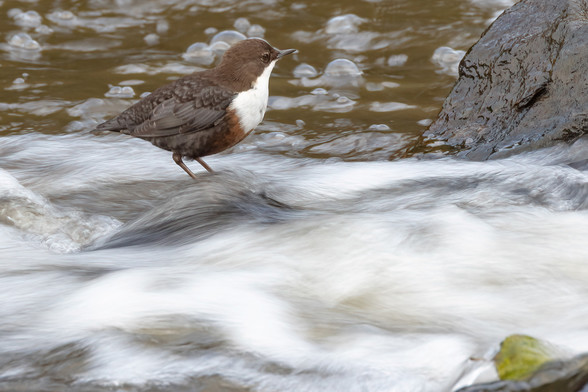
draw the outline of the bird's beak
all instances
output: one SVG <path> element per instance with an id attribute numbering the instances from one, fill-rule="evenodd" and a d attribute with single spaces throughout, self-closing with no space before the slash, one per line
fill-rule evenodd
<path id="1" fill-rule="evenodd" d="M 288 49 L 284 50 L 278 51 L 278 55 L 277 55 L 276 59 L 279 59 L 285 56 L 293 53 L 298 51 L 295 49 Z"/>

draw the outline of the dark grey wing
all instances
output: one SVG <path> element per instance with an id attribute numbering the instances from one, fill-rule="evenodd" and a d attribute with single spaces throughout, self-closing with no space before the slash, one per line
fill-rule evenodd
<path id="1" fill-rule="evenodd" d="M 215 125 L 222 117 L 226 115 L 226 110 L 235 95 L 231 91 L 216 87 L 208 87 L 202 90 L 198 94 L 187 101 L 181 101 L 185 97 L 177 96 L 173 96 L 163 101 L 155 106 L 149 117 L 144 121 L 138 124 L 129 127 L 129 133 L 133 136 L 143 138 L 169 136 L 185 133 L 195 132 L 207 129 Z"/>

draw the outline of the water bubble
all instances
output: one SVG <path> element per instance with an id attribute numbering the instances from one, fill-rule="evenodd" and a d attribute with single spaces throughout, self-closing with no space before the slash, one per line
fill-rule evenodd
<path id="1" fill-rule="evenodd" d="M 376 158 L 385 159 L 389 157 L 391 153 L 403 147 L 402 136 L 395 134 L 383 134 L 376 131 L 370 132 L 354 133 L 342 136 L 324 143 L 312 146 L 309 152 L 332 155 L 342 155 L 353 154 L 353 157 L 363 159 L 367 158 L 372 159 Z"/>
<path id="2" fill-rule="evenodd" d="M 155 45 L 159 43 L 159 35 L 152 33 L 150 34 L 149 34 L 144 37 L 144 41 L 149 45 Z"/>
<path id="3" fill-rule="evenodd" d="M 18 77 L 13 81 L 11 86 L 4 88 L 7 90 L 23 90 L 29 87 L 29 84 L 27 84 L 25 79 L 21 77 Z"/>
<path id="4" fill-rule="evenodd" d="M 55 11 L 45 16 L 48 19 L 58 25 L 65 26 L 69 26 L 76 25 L 78 22 L 77 17 L 70 11 Z"/>
<path id="5" fill-rule="evenodd" d="M 122 81 L 118 84 L 121 86 L 130 86 L 144 84 L 145 82 L 144 80 L 134 79 L 130 79 L 128 80 Z"/>
<path id="6" fill-rule="evenodd" d="M 315 88 L 312 92 L 311 90 L 311 94 L 316 95 L 327 95 L 328 93 L 328 91 L 326 89 L 322 88 Z"/>
<path id="7" fill-rule="evenodd" d="M 250 37 L 257 37 L 261 38 L 264 37 L 265 32 L 265 28 L 258 24 L 253 24 L 247 31 L 247 35 Z"/>
<path id="8" fill-rule="evenodd" d="M 147 65 L 143 64 L 127 64 L 118 67 L 114 70 L 118 73 L 125 74 L 132 74 L 149 73 L 149 68 Z"/>
<path id="9" fill-rule="evenodd" d="M 367 31 L 359 32 L 359 25 L 368 21 L 353 14 L 348 14 L 331 18 L 328 22 L 324 30 L 328 36 L 327 40 L 329 48 L 361 53 L 370 50 L 386 48 L 389 44 L 388 40 L 382 39 L 379 33 Z"/>
<path id="10" fill-rule="evenodd" d="M 168 32 L 169 30 L 169 22 L 168 22 L 165 20 L 159 20 L 156 25 L 156 32 L 159 34 L 164 34 Z"/>
<path id="11" fill-rule="evenodd" d="M 146 64 L 126 64 L 115 68 L 115 72 L 121 74 L 145 74 L 154 75 L 163 73 L 176 74 L 187 74 L 203 70 L 202 69 L 194 66 L 189 66 L 184 64 L 171 62 L 173 63 L 168 63 L 161 66 L 150 66 Z"/>
<path id="12" fill-rule="evenodd" d="M 276 152 L 281 151 L 285 152 L 299 149 L 304 147 L 307 143 L 303 137 L 290 135 L 280 131 L 268 132 L 270 133 L 257 134 L 253 140 L 252 144 L 267 151 L 274 151 Z M 244 150 L 249 149 L 244 146 Z"/>
<path id="13" fill-rule="evenodd" d="M 391 128 L 386 124 L 373 124 L 369 126 L 368 130 L 375 131 L 389 131 Z"/>
<path id="14" fill-rule="evenodd" d="M 337 113 L 347 112 L 351 111 L 356 102 L 352 100 L 345 96 L 339 96 L 336 100 L 332 101 L 328 101 L 328 100 L 317 103 L 312 109 L 316 111 L 339 112 Z"/>
<path id="15" fill-rule="evenodd" d="M 428 126 L 432 124 L 433 120 L 429 119 L 424 119 L 420 120 L 416 123 L 422 126 Z"/>
<path id="16" fill-rule="evenodd" d="M 210 48 L 215 55 L 218 56 L 222 56 L 226 50 L 230 49 L 230 45 L 226 42 L 222 41 L 218 41 L 213 44 L 210 45 Z"/>
<path id="17" fill-rule="evenodd" d="M 14 18 L 18 15 L 23 13 L 23 11 L 22 10 L 17 8 L 12 8 L 14 9 L 10 9 L 7 13 L 8 17 L 13 18 Z"/>
<path id="18" fill-rule="evenodd" d="M 504 9 L 505 8 L 511 7 L 517 1 L 513 0 L 469 0 L 477 6 L 494 7 L 500 7 Z"/>
<path id="19" fill-rule="evenodd" d="M 110 89 L 105 95 L 106 97 L 127 98 L 131 98 L 135 96 L 135 93 L 132 87 L 128 86 L 122 87 L 118 86 L 114 86 L 110 88 Z"/>
<path id="20" fill-rule="evenodd" d="M 245 33 L 251 27 L 251 23 L 246 18 L 242 17 L 240 17 L 234 22 L 233 27 L 240 32 Z"/>
<path id="21" fill-rule="evenodd" d="M 304 76 L 296 80 L 291 80 L 290 83 L 294 85 L 299 85 L 305 87 L 314 87 L 326 85 L 326 86 L 337 87 L 349 86 L 358 87 L 363 83 L 362 73 L 355 63 L 346 59 L 336 59 L 327 64 L 324 74 L 321 77 L 312 79 L 308 77 Z"/>
<path id="22" fill-rule="evenodd" d="M 465 55 L 465 51 L 461 50 L 455 50 L 449 47 L 441 47 L 436 49 L 432 57 L 432 61 L 443 68 L 440 72 L 455 76 L 459 75 L 458 74 L 458 67 L 460 62 Z"/>
<path id="23" fill-rule="evenodd" d="M 328 64 L 325 70 L 325 75 L 332 77 L 358 76 L 362 74 L 356 64 L 349 60 L 345 59 L 335 59 Z"/>
<path id="24" fill-rule="evenodd" d="M 400 86 L 400 84 L 393 82 L 387 81 L 386 81 L 378 83 L 374 82 L 367 82 L 365 86 L 367 91 L 382 91 L 387 88 L 396 88 Z"/>
<path id="25" fill-rule="evenodd" d="M 347 14 L 345 15 L 337 16 L 330 19 L 327 23 L 325 30 L 326 34 L 350 34 L 357 33 L 359 30 L 358 26 L 366 21 L 366 19 L 361 18 L 354 14 Z"/>
<path id="26" fill-rule="evenodd" d="M 349 52 L 364 52 L 367 50 L 377 50 L 385 48 L 390 45 L 390 41 L 382 38 L 379 33 L 368 31 L 364 31 L 351 34 L 333 35 L 328 40 L 328 48 L 343 50 Z"/>
<path id="27" fill-rule="evenodd" d="M 241 33 L 237 31 L 231 30 L 225 30 L 218 33 L 212 38 L 211 42 L 211 46 L 218 42 L 225 42 L 230 46 L 239 41 L 246 39 L 247 37 Z"/>
<path id="28" fill-rule="evenodd" d="M 208 35 L 212 35 L 217 33 L 218 31 L 219 30 L 213 27 L 209 27 L 205 29 L 204 33 Z"/>
<path id="29" fill-rule="evenodd" d="M 295 68 L 293 72 L 294 77 L 298 78 L 307 77 L 314 77 L 318 75 L 318 73 L 316 69 L 312 66 L 308 64 L 304 63 L 302 63 Z"/>
<path id="30" fill-rule="evenodd" d="M 204 65 L 209 65 L 213 63 L 215 58 L 215 54 L 211 48 L 205 43 L 199 42 L 192 44 L 182 56 L 185 60 L 193 62 Z"/>
<path id="31" fill-rule="evenodd" d="M 400 84 L 395 82 L 387 81 L 385 81 L 381 83 L 382 85 L 383 86 L 387 88 L 396 88 L 400 86 Z"/>
<path id="32" fill-rule="evenodd" d="M 31 38 L 27 33 L 20 32 L 14 35 L 9 39 L 8 44 L 16 48 L 28 50 L 33 51 L 40 51 L 41 47 L 39 43 Z"/>
<path id="33" fill-rule="evenodd" d="M 270 96 L 268 100 L 268 107 L 273 110 L 286 110 L 298 107 L 298 102 L 301 97 L 292 98 L 288 97 L 274 96 Z"/>
<path id="34" fill-rule="evenodd" d="M 394 67 L 395 66 L 401 66 L 405 65 L 408 59 L 408 56 L 404 54 L 399 54 L 401 55 L 393 55 L 388 58 L 387 62 L 388 66 Z"/>
<path id="35" fill-rule="evenodd" d="M 365 86 L 366 90 L 369 91 L 373 92 L 376 91 L 382 91 L 385 89 L 383 85 L 381 83 L 367 82 Z"/>
<path id="36" fill-rule="evenodd" d="M 268 105 L 271 109 L 280 110 L 287 110 L 300 107 L 314 107 L 319 103 L 331 100 L 332 101 L 330 97 L 326 94 L 315 95 L 307 94 L 309 95 L 304 95 L 293 98 L 280 96 L 272 96 L 269 98 Z"/>
<path id="37" fill-rule="evenodd" d="M 48 35 L 53 33 L 53 29 L 45 25 L 41 25 L 35 28 L 35 32 L 42 35 Z"/>
<path id="38" fill-rule="evenodd" d="M 304 121 L 300 119 L 299 119 L 297 120 L 296 121 L 296 126 L 300 128 L 302 128 L 306 125 L 305 121 Z"/>
<path id="39" fill-rule="evenodd" d="M 75 19 L 75 15 L 70 11 L 66 11 L 58 11 L 54 12 L 51 14 L 54 18 L 65 21 L 70 21 L 74 19 Z"/>
<path id="40" fill-rule="evenodd" d="M 37 27 L 41 25 L 41 16 L 35 11 L 29 11 L 17 14 L 14 16 L 14 20 L 17 25 L 25 27 Z"/>
<path id="41" fill-rule="evenodd" d="M 416 108 L 416 106 L 397 102 L 387 102 L 383 103 L 377 102 L 373 102 L 370 106 L 370 110 L 376 112 L 388 112 Z"/>

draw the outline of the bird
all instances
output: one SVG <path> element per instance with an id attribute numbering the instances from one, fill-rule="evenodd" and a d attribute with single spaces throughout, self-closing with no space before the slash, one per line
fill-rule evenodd
<path id="1" fill-rule="evenodd" d="M 158 147 L 172 152 L 172 159 L 178 165 L 192 178 L 196 180 L 196 176 L 184 162 L 183 158 L 196 160 L 209 172 L 214 172 L 202 158 L 225 150 L 237 144 L 253 131 L 263 119 L 267 106 L 269 91 L 269 79 L 276 62 L 285 56 L 294 53 L 296 49 L 279 50 L 270 45 L 267 41 L 257 38 L 249 38 L 237 42 L 226 51 L 216 67 L 184 76 L 168 84 L 158 88 L 113 118 L 96 126 L 93 132 L 108 131 L 119 132 L 148 141 Z"/>

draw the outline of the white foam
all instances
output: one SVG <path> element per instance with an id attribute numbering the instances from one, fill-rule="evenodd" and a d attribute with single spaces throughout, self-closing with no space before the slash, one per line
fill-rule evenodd
<path id="1" fill-rule="evenodd" d="M 204 239 L 171 247 L 141 246 L 87 252 L 67 256 L 21 251 L 3 234 L 4 255 L 10 255 L 12 276 L 0 276 L 3 325 L 22 325 L 0 347 L 32 353 L 68 344 L 81 344 L 85 349 L 87 365 L 72 378 L 102 385 L 164 383 L 180 383 L 213 375 L 256 389 L 325 391 L 330 390 L 452 390 L 470 356 L 481 355 L 510 333 L 527 333 L 558 343 L 575 343 L 574 352 L 588 349 L 585 300 L 588 222 L 586 210 L 576 208 L 585 196 L 586 173 L 569 167 L 545 164 L 546 155 L 559 160 L 556 149 L 554 153 L 481 163 L 448 160 L 340 163 L 288 159 L 252 151 L 210 158 L 222 183 L 224 169 L 245 166 L 256 175 L 231 174 L 248 187 L 259 186 L 301 216 L 271 224 L 235 219 L 230 227 Z M 140 141 L 113 137 L 19 135 L 2 139 L 3 159 L 30 187 L 61 198 L 81 189 L 97 191 L 95 203 L 100 204 L 100 186 L 115 188 L 133 181 L 160 181 L 185 177 L 167 155 Z M 31 170 L 40 152 L 49 148 L 53 152 L 44 164 L 54 166 L 46 179 L 38 179 Z M 24 189 L 15 178 L 5 173 L 0 178 L 9 193 Z M 73 143 L 85 153 L 82 161 L 71 156 L 68 147 Z"/>

